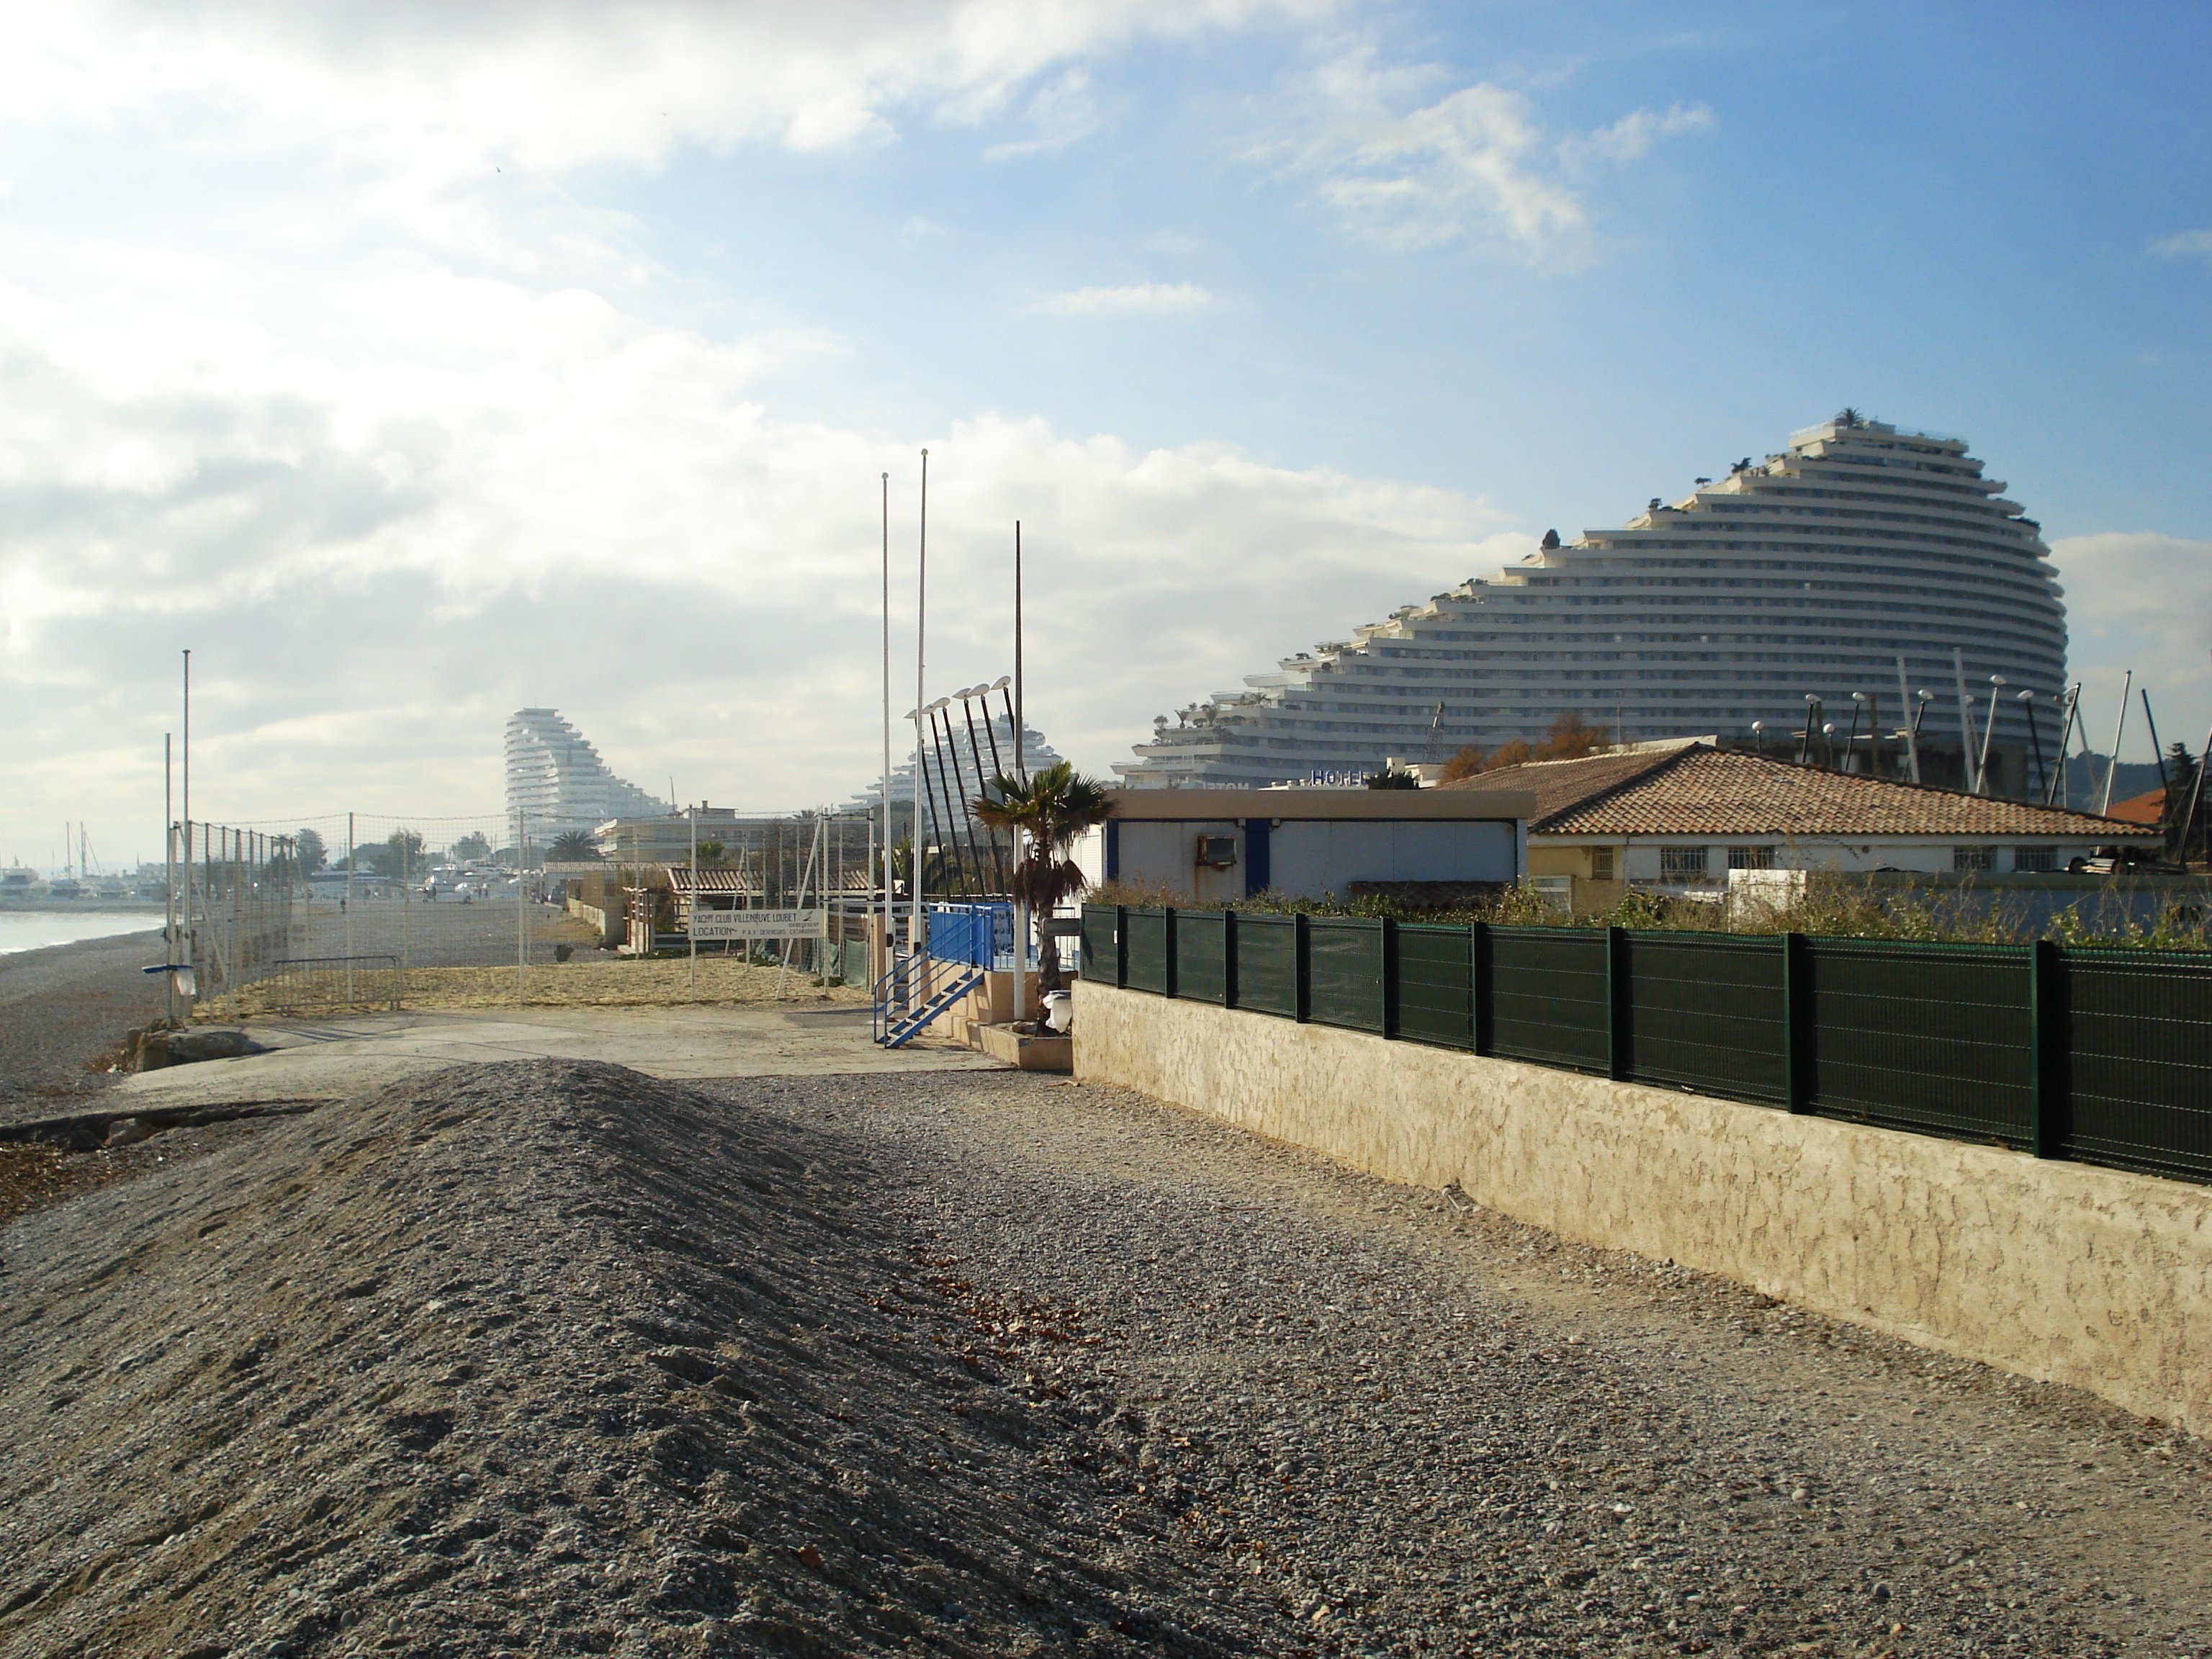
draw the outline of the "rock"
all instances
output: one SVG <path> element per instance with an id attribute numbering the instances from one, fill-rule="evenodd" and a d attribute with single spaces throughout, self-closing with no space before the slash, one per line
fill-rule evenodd
<path id="1" fill-rule="evenodd" d="M 118 1120 L 110 1124 L 102 1144 L 106 1147 L 113 1148 L 129 1146 L 150 1139 L 155 1132 L 139 1119 L 132 1117 Z"/>
<path id="2" fill-rule="evenodd" d="M 194 1062 L 240 1057 L 268 1052 L 267 1046 L 255 1042 L 240 1030 L 211 1030 L 148 1033 L 138 1050 L 138 1065 L 141 1071 Z"/>

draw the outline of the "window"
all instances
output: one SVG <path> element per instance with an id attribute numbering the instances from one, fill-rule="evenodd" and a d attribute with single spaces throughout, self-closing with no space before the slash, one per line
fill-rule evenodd
<path id="1" fill-rule="evenodd" d="M 1708 851 L 1704 846 L 1695 847 L 1662 847 L 1660 850 L 1660 872 L 1662 879 L 1705 878 L 1709 872 Z"/>
<path id="2" fill-rule="evenodd" d="M 1994 870 L 1996 848 L 1990 847 L 1958 846 L 1954 848 L 1953 868 L 1955 872 L 1986 872 Z"/>
<path id="3" fill-rule="evenodd" d="M 1608 847 L 1592 848 L 1590 854 L 1591 878 L 1595 880 L 1612 881 L 1615 874 L 1615 850 Z"/>
<path id="4" fill-rule="evenodd" d="M 2056 849 L 2049 847 L 2031 848 L 2022 847 L 2014 848 L 2012 865 L 2014 871 L 2023 872 L 2052 872 L 2057 868 Z"/>
<path id="5" fill-rule="evenodd" d="M 1728 867 L 1732 870 L 1740 869 L 1756 870 L 1774 868 L 1774 848 L 1768 846 L 1742 846 L 1728 848 Z"/>

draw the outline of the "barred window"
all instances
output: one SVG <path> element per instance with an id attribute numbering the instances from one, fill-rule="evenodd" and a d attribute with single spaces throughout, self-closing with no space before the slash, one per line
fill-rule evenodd
<path id="1" fill-rule="evenodd" d="M 1707 848 L 1700 847 L 1662 847 L 1660 850 L 1660 872 L 1662 878 L 1705 878 L 1709 872 L 1709 859 Z"/>
<path id="2" fill-rule="evenodd" d="M 1955 872 L 1988 872 L 1995 869 L 1996 848 L 1986 846 L 1958 846 L 1954 848 L 1953 868 Z"/>
<path id="3" fill-rule="evenodd" d="M 1770 846 L 1739 846 L 1728 848 L 1728 866 L 1731 869 L 1769 869 L 1774 867 L 1774 848 Z"/>
<path id="4" fill-rule="evenodd" d="M 2052 872 L 2057 868 L 2056 849 L 2047 847 L 2024 847 L 2014 848 L 2012 865 L 2014 871 L 2023 872 Z"/>

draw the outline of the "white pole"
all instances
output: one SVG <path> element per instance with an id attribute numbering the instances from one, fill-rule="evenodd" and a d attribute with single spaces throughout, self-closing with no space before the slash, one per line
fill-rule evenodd
<path id="1" fill-rule="evenodd" d="M 518 954 L 516 989 L 518 1008 L 527 1001 L 525 978 L 527 954 L 528 923 L 526 891 L 526 811 L 518 808 L 516 815 L 516 908 Z"/>
<path id="2" fill-rule="evenodd" d="M 2002 688 L 2007 684 L 2002 676 L 1993 675 L 1990 677 L 1991 684 L 1990 702 L 1976 769 L 1980 783 L 1978 793 L 1987 794 L 1987 763 Z"/>
<path id="3" fill-rule="evenodd" d="M 348 848 L 345 896 L 341 904 L 344 913 L 343 939 L 345 947 L 347 1000 L 349 1006 L 354 999 L 354 912 L 356 850 L 356 814 L 349 811 L 347 838 Z"/>
<path id="4" fill-rule="evenodd" d="M 173 1024 L 177 1015 L 175 966 L 177 921 L 176 888 L 176 826 L 173 815 L 173 769 L 172 755 L 173 736 L 165 732 L 164 743 L 165 825 L 165 963 L 169 970 L 165 975 L 165 1005 L 167 1018 Z"/>
<path id="5" fill-rule="evenodd" d="M 190 648 L 183 651 L 183 707 L 181 757 L 181 803 L 184 835 L 182 854 L 183 872 L 183 902 L 180 926 L 188 939 L 191 931 L 191 807 L 190 793 Z M 191 953 L 187 950 L 185 962 L 191 962 Z"/>
<path id="6" fill-rule="evenodd" d="M 891 866 L 892 830 L 891 780 L 891 645 L 890 609 L 890 580 L 888 471 L 882 473 L 882 670 L 883 692 L 882 769 L 881 914 L 884 972 L 895 965 L 891 942 L 894 925 Z M 876 870 L 875 860 L 871 858 L 871 871 Z"/>
<path id="7" fill-rule="evenodd" d="M 690 991 L 695 1000 L 696 994 L 696 921 L 700 910 L 700 897 L 698 875 L 697 831 L 699 811 L 695 808 L 690 813 L 690 889 L 687 915 L 687 932 L 689 952 L 689 975 Z"/>
<path id="8" fill-rule="evenodd" d="M 2132 684 L 2132 668 L 2126 672 L 2113 741 L 2104 781 L 2098 810 L 2100 815 L 2108 812 Z"/>
<path id="9" fill-rule="evenodd" d="M 1015 729 L 1013 738 L 1017 776 L 1025 783 L 1027 779 L 1024 756 L 1024 731 L 1021 702 L 1023 687 L 1022 542 L 1020 520 L 1015 521 L 1014 560 Z M 1013 981 L 1014 1017 L 1017 1024 L 1028 1018 L 1028 982 L 1026 963 L 1030 925 L 1027 904 L 1018 903 L 1015 909 Z M 1017 830 L 1011 837 L 1017 875 L 1023 856 L 1022 835 Z"/>
<path id="10" fill-rule="evenodd" d="M 1905 734 L 1907 746 L 1910 779 L 1916 786 L 1922 781 L 1912 714 L 1913 705 L 1909 692 L 1904 657 L 1900 655 L 1896 659 L 1901 716 L 1905 722 Z"/>
<path id="11" fill-rule="evenodd" d="M 921 451 L 921 501 L 917 578 L 917 641 L 915 769 L 915 811 L 910 870 L 909 968 L 907 982 L 910 994 L 921 988 L 916 982 L 927 942 L 923 903 L 925 856 L 922 811 L 925 737 L 922 710 L 925 703 L 927 449 Z"/>
<path id="12" fill-rule="evenodd" d="M 1974 745 L 1971 727 L 1971 708 L 1964 676 L 1962 650 L 1954 647 L 1954 672 L 1961 750 L 1960 759 L 1963 786 L 1968 793 L 1980 793 L 1981 781 L 1973 766 Z"/>

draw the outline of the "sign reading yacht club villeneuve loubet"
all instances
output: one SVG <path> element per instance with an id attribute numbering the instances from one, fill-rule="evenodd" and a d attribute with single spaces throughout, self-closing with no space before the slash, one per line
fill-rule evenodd
<path id="1" fill-rule="evenodd" d="M 801 909 L 697 909 L 691 913 L 690 936 L 699 942 L 743 942 L 827 937 L 826 910 L 818 908 Z"/>

